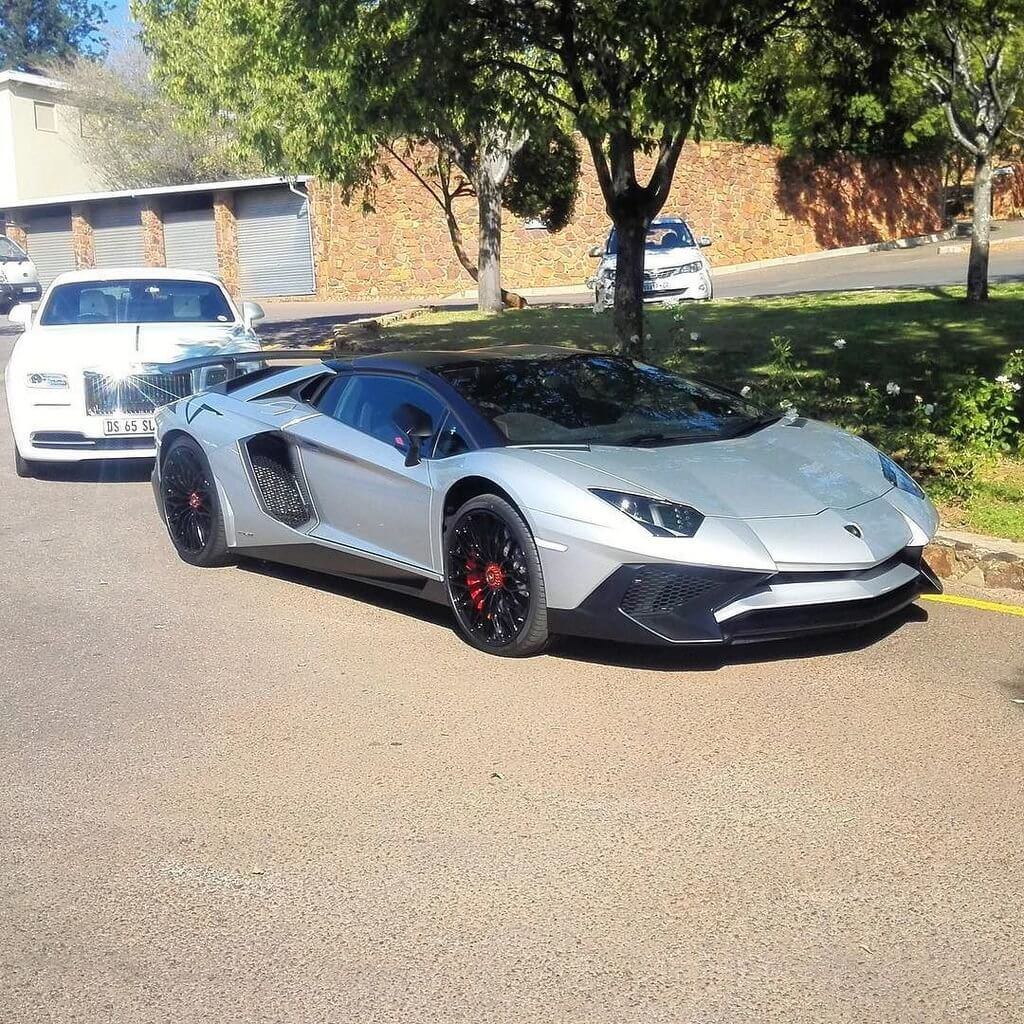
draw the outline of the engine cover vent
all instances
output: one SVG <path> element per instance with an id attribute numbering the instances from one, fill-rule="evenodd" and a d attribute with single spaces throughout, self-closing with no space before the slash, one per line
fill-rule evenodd
<path id="1" fill-rule="evenodd" d="M 309 522 L 315 517 L 304 481 L 296 469 L 290 446 L 278 435 L 261 435 L 249 440 L 246 445 L 258 495 L 265 511 L 274 519 L 292 528 L 296 528 Z"/>

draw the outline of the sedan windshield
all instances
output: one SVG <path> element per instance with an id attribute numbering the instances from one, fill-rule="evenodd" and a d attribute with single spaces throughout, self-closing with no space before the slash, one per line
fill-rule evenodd
<path id="1" fill-rule="evenodd" d="M 491 359 L 440 369 L 440 374 L 499 428 L 511 444 L 568 444 L 655 445 L 719 439 L 734 436 L 780 418 L 767 416 L 739 396 L 656 367 L 615 356 L 590 353 L 576 353 L 560 357 L 528 359 Z"/>
<path id="2" fill-rule="evenodd" d="M 5 236 L 0 233 L 0 262 L 15 261 L 22 261 L 27 259 L 26 255 L 18 246 Z"/>
<path id="3" fill-rule="evenodd" d="M 137 279 L 115 280 L 78 281 L 58 286 L 52 292 L 39 320 L 43 326 L 133 323 L 230 323 L 235 319 L 223 290 L 216 284 L 194 280 Z"/>
<path id="4" fill-rule="evenodd" d="M 696 244 L 687 224 L 682 221 L 662 221 L 652 224 L 648 229 L 644 248 L 648 252 L 655 252 L 683 248 L 695 248 Z M 606 250 L 609 255 L 616 255 L 618 250 L 616 229 L 612 229 L 608 241 Z"/>

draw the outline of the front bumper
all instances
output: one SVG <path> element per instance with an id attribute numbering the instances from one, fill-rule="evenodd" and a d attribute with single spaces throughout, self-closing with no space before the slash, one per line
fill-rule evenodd
<path id="1" fill-rule="evenodd" d="M 941 593 L 942 586 L 923 560 L 921 548 L 908 548 L 892 558 L 865 570 L 810 572 L 755 572 L 664 563 L 624 565 L 614 572 L 575 609 L 548 609 L 549 627 L 556 633 L 656 645 L 715 645 L 748 643 L 853 629 L 884 619 L 910 605 L 921 593 Z"/>
<path id="2" fill-rule="evenodd" d="M 42 290 L 40 285 L 35 282 L 0 282 L 0 306 L 11 306 L 26 302 L 36 302 L 41 298 Z"/>

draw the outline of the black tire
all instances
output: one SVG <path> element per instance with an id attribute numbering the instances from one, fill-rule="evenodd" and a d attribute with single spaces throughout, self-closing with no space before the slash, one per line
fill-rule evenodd
<path id="1" fill-rule="evenodd" d="M 446 581 L 449 598 L 459 631 L 472 646 L 491 654 L 509 657 L 523 657 L 539 653 L 548 644 L 547 610 L 542 568 L 538 552 L 528 526 L 514 507 L 497 495 L 485 494 L 471 499 L 461 506 L 448 523 L 444 539 Z"/>
<path id="2" fill-rule="evenodd" d="M 15 467 L 16 475 L 20 478 L 38 478 L 41 474 L 41 468 L 39 462 L 24 459 L 15 447 Z"/>
<path id="3" fill-rule="evenodd" d="M 160 483 L 164 517 L 169 536 L 180 558 L 190 564 L 202 567 L 216 567 L 231 564 L 232 560 L 226 540 L 224 525 L 213 475 L 205 455 L 197 443 L 189 437 L 181 436 L 172 441 L 161 462 Z"/>

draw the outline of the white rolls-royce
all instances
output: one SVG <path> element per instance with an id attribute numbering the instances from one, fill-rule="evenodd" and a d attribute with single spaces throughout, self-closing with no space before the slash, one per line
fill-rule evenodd
<path id="1" fill-rule="evenodd" d="M 219 279 L 205 273 L 157 268 L 83 270 L 59 276 L 46 291 L 37 314 L 26 302 L 12 308 L 9 319 L 24 326 L 6 370 L 7 403 L 15 442 L 17 474 L 32 477 L 43 463 L 151 457 L 155 454 L 153 413 L 159 406 L 217 383 L 228 373 L 223 367 L 168 372 L 162 365 L 194 357 L 262 349 L 252 325 L 264 315 L 259 304 L 246 302 L 239 309 Z"/>

